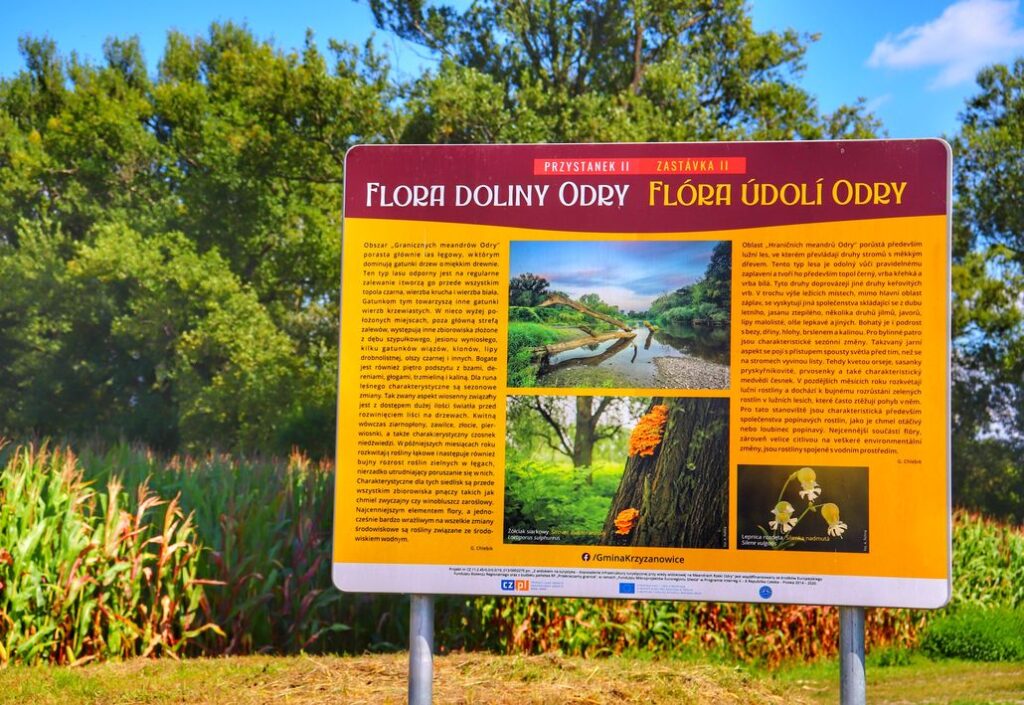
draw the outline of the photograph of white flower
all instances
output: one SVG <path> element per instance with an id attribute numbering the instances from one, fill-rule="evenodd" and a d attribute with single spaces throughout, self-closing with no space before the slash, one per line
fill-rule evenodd
<path id="1" fill-rule="evenodd" d="M 868 467 L 739 465 L 738 469 L 737 492 L 737 547 L 741 549 L 868 553 Z"/>

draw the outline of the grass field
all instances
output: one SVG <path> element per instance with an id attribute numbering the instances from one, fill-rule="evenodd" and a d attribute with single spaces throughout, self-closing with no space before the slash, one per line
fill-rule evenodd
<path id="1" fill-rule="evenodd" d="M 351 657 L 247 657 L 185 660 L 133 660 L 75 667 L 9 667 L 0 671 L 0 703 L 46 705 L 194 703 L 198 705 L 261 703 L 375 705 L 406 702 L 406 654 Z M 552 656 L 505 656 L 457 654 L 435 658 L 435 700 L 438 704 L 599 705 L 710 703 L 813 705 L 838 702 L 838 666 L 834 660 L 771 672 L 740 666 L 667 659 L 586 659 Z M 990 703 L 1024 703 L 1024 663 L 989 664 L 930 660 L 914 656 L 907 665 L 868 668 L 868 701 L 872 703 L 945 703 L 963 705 Z"/>

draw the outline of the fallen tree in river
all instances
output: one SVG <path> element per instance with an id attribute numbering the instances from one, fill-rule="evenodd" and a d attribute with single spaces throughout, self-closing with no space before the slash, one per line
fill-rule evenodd
<path id="1" fill-rule="evenodd" d="M 590 316 L 611 324 L 627 332 L 632 332 L 632 330 L 627 324 L 620 320 L 606 314 L 590 309 L 582 304 L 557 294 L 554 294 L 538 305 L 538 308 L 561 304 L 567 306 Z"/>
<path id="2" fill-rule="evenodd" d="M 545 357 L 577 348 L 595 344 L 615 339 L 630 339 L 635 337 L 636 333 L 625 323 L 613 317 L 591 309 L 577 302 L 556 294 L 551 296 L 537 306 L 544 307 L 555 305 L 564 305 L 574 309 L 594 318 L 605 321 L 623 330 L 597 334 L 589 327 L 579 326 L 588 335 L 578 339 L 532 348 L 535 357 Z"/>
<path id="3" fill-rule="evenodd" d="M 535 355 L 543 357 L 556 354 L 588 345 L 596 344 L 610 340 L 616 339 L 625 340 L 631 339 L 636 336 L 632 331 L 628 332 L 615 331 L 581 338 L 534 348 L 532 350 Z"/>

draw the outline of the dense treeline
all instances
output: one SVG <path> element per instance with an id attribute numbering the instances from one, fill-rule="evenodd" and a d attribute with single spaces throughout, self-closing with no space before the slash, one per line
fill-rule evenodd
<path id="1" fill-rule="evenodd" d="M 149 75 L 137 40 L 108 40 L 102 66 L 61 57 L 52 41 L 23 40 L 26 70 L 0 83 L 0 423 L 5 434 L 84 435 L 138 440 L 164 450 L 208 448 L 279 451 L 297 443 L 315 452 L 329 452 L 334 413 L 340 238 L 340 205 L 345 149 L 358 141 L 388 135 L 390 90 L 375 56 L 332 43 L 328 58 L 310 40 L 300 52 L 282 53 L 238 26 L 214 25 L 206 37 L 188 38 L 172 32 L 155 76 Z"/>
<path id="2" fill-rule="evenodd" d="M 646 315 L 662 324 L 676 324 L 718 326 L 725 327 L 729 325 L 731 314 L 731 242 L 725 241 L 718 244 L 714 249 L 704 276 L 696 282 L 660 296 L 653 301 Z"/>
<path id="3" fill-rule="evenodd" d="M 875 135 L 882 126 L 856 102 L 825 115 L 799 83 L 806 46 L 813 38 L 791 32 L 756 32 L 743 0 L 676 0 L 652 5 L 621 2 L 475 3 L 463 11 L 413 0 L 370 0 L 380 28 L 420 44 L 436 62 L 419 74 L 398 80 L 371 44 L 363 49 L 327 41 L 323 51 L 311 35 L 300 49 L 276 47 L 236 24 L 214 24 L 203 37 L 171 33 L 151 71 L 136 39 L 109 39 L 99 63 L 82 62 L 45 39 L 23 39 L 24 69 L 0 80 L 0 434 L 134 439 L 162 450 L 209 449 L 280 452 L 295 444 L 317 455 L 331 454 L 334 422 L 343 156 L 350 145 L 363 142 L 629 141 L 862 137 Z M 1023 407 L 1024 318 L 1019 301 L 1024 287 L 1024 208 L 1018 194 L 1024 137 L 1024 62 L 983 71 L 954 145 L 957 161 L 954 342 L 954 466 L 956 501 L 1007 515 L 1024 516 Z"/>
<path id="4" fill-rule="evenodd" d="M 979 93 L 969 101 L 961 117 L 961 130 L 954 140 L 953 337 L 953 448 L 954 499 L 957 503 L 1024 521 L 1024 201 L 1019 193 L 1024 180 L 1024 59 L 1017 59 L 1012 65 L 986 68 L 978 75 Z"/>

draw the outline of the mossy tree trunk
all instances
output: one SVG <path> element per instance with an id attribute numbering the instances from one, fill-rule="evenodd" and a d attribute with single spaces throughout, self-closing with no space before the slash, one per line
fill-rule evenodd
<path id="1" fill-rule="evenodd" d="M 655 398 L 650 408 L 660 404 L 667 406 L 668 414 L 660 441 L 651 456 L 636 455 L 629 458 L 603 528 L 602 543 L 608 545 L 701 548 L 721 548 L 727 546 L 728 498 L 728 399 L 711 399 Z M 616 534 L 615 517 L 628 508 L 638 509 L 639 515 L 627 534 Z"/>

